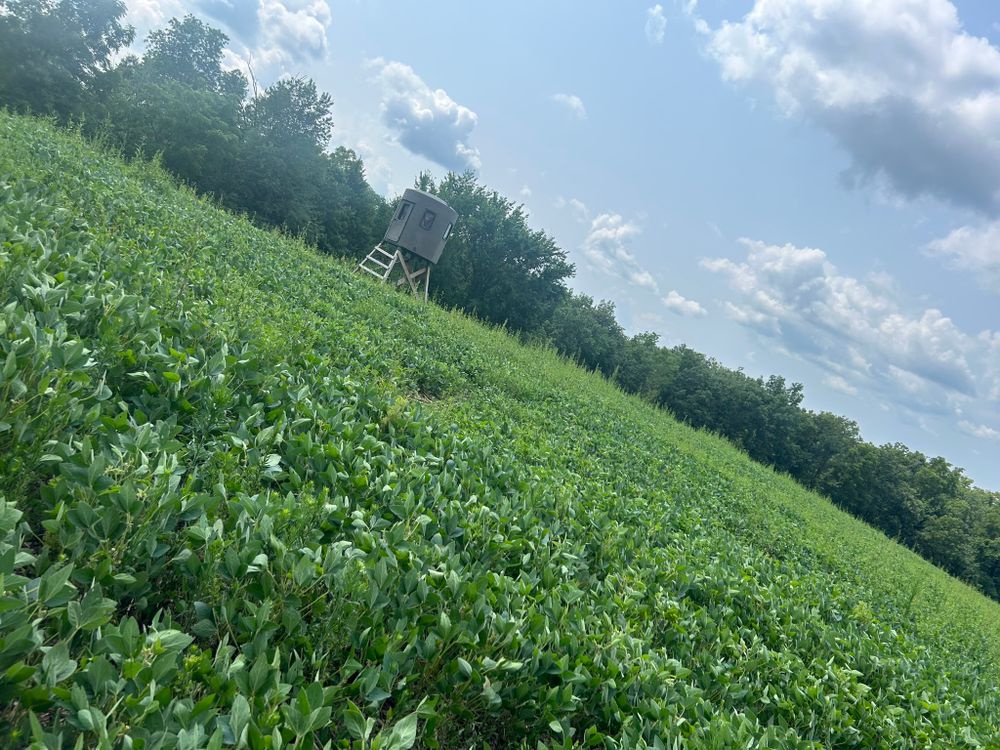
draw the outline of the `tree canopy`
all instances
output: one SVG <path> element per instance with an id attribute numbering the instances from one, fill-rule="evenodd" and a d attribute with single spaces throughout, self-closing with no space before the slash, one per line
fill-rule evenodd
<path id="1" fill-rule="evenodd" d="M 0 101 L 10 107 L 66 117 L 80 112 L 86 92 L 97 76 L 111 68 L 114 54 L 132 41 L 135 31 L 123 22 L 126 11 L 124 0 L 0 0 Z"/>
<path id="2" fill-rule="evenodd" d="M 448 244 L 447 251 L 434 272 L 434 298 L 443 304 L 461 308 L 493 323 L 505 325 L 517 331 L 535 331 L 541 328 L 568 292 L 564 283 L 574 272 L 573 266 L 551 236 L 530 227 L 524 207 L 479 184 L 476 174 L 469 171 L 461 174 L 450 173 L 437 184 L 426 173 L 417 179 L 416 186 L 436 194 L 458 212 L 460 219 Z"/>

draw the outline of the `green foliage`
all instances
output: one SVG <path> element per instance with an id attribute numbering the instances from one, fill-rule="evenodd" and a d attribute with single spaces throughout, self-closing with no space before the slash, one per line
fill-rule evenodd
<path id="1" fill-rule="evenodd" d="M 319 93 L 313 81 L 300 78 L 280 79 L 262 94 L 251 101 L 246 114 L 251 126 L 259 135 L 277 144 L 286 144 L 290 142 L 301 142 L 315 148 L 321 148 L 329 141 L 333 126 L 331 113 L 332 97 L 327 93 Z"/>
<path id="2" fill-rule="evenodd" d="M 309 240 L 327 252 L 352 255 L 367 253 L 380 238 L 388 217 L 386 202 L 367 185 L 361 160 L 349 149 L 326 150 L 332 129 L 331 98 L 308 79 L 283 79 L 247 99 L 247 81 L 240 72 L 223 70 L 223 53 L 228 40 L 224 34 L 192 16 L 171 20 L 166 28 L 150 33 L 143 58 L 130 57 L 95 78 L 85 101 L 75 104 L 74 114 L 84 119 L 86 132 L 127 155 L 158 159 L 168 170 L 224 206 L 253 217 L 257 222 L 280 228 Z"/>
<path id="3" fill-rule="evenodd" d="M 132 41 L 134 30 L 122 23 L 126 10 L 124 0 L 0 0 L 0 102 L 18 109 L 28 109 L 37 113 L 56 114 L 64 118 L 79 113 L 87 89 L 98 75 L 110 67 L 113 55 Z"/>
<path id="4" fill-rule="evenodd" d="M 755 379 L 727 368 L 688 347 L 662 348 L 650 332 L 627 338 L 609 303 L 570 293 L 565 286 L 574 269 L 550 236 L 529 226 L 523 207 L 480 184 L 472 173 L 448 176 L 437 186 L 427 173 L 417 178 L 418 187 L 440 193 L 462 216 L 441 264 L 434 269 L 434 299 L 521 334 L 527 340 L 548 342 L 563 354 L 666 409 L 688 423 L 724 435 L 756 459 L 788 473 L 990 595 L 1000 598 L 1000 571 L 997 560 L 1000 505 L 997 495 L 974 488 L 960 470 L 898 445 L 873 446 L 861 440 L 855 423 L 832 414 L 817 414 L 801 409 L 802 387 L 775 376 Z M 327 252 L 361 259 L 380 238 L 391 208 L 366 182 L 362 161 L 349 149 L 326 150 L 332 129 L 331 98 L 307 79 L 283 79 L 246 101 L 247 82 L 241 73 L 222 69 L 227 36 L 190 15 L 149 35 L 146 54 L 111 66 L 113 55 L 131 39 L 132 30 L 120 24 L 125 10 L 120 0 L 0 0 L 0 104 L 83 119 L 85 132 L 126 154 L 157 160 L 171 172 L 226 207 L 304 239 Z M 417 388 L 427 396 L 441 391 L 443 369 L 430 357 L 421 357 Z"/>
<path id="5" fill-rule="evenodd" d="M 184 82 L 157 74 L 145 64 L 132 60 L 120 65 L 100 81 L 102 89 L 90 106 L 87 130 L 97 133 L 124 153 L 149 158 L 158 157 L 166 168 L 207 192 L 215 193 L 224 199 L 230 189 L 230 174 L 243 149 L 237 126 L 241 117 L 241 102 L 239 98 L 221 96 L 214 92 L 190 87 Z"/>
<path id="6" fill-rule="evenodd" d="M 568 294 L 554 311 L 546 326 L 546 334 L 557 343 L 560 350 L 575 360 L 599 371 L 610 378 L 623 358 L 624 331 L 615 318 L 614 303 L 604 301 L 594 306 L 593 299 L 585 295 Z"/>
<path id="7" fill-rule="evenodd" d="M 228 99 L 242 100 L 246 92 L 246 80 L 240 72 L 222 70 L 223 53 L 229 38 L 219 30 L 209 26 L 191 14 L 181 19 L 171 18 L 166 28 L 151 32 L 147 40 L 147 48 L 143 63 L 155 77 L 174 81 L 196 91 L 204 91 L 220 95 Z"/>
<path id="8" fill-rule="evenodd" d="M 173 185 L 156 166 L 127 167 L 40 122 L 0 115 L 0 462 L 0 745 L 44 747 L 282 748 L 541 747 L 667 748 L 990 747 L 1000 726 L 996 665 L 1000 650 L 999 608 L 923 561 L 713 437 L 696 432 L 545 351 L 371 283 L 345 265 L 218 210 Z M 774 382 L 774 399 L 794 402 L 795 390 Z"/>
<path id="9" fill-rule="evenodd" d="M 225 199 L 228 204 L 250 211 L 259 219 L 271 225 L 285 227 L 314 242 L 336 243 L 340 236 L 325 231 L 332 227 L 326 214 L 351 191 L 359 199 L 377 203 L 373 193 L 363 181 L 344 186 L 339 182 L 342 151 L 331 157 L 322 152 L 330 137 L 332 126 L 330 95 L 318 92 L 313 82 L 300 79 L 280 80 L 251 101 L 244 109 L 239 162 L 241 173 L 233 182 Z"/>
<path id="10" fill-rule="evenodd" d="M 450 173 L 437 185 L 426 174 L 419 177 L 416 186 L 438 195 L 458 212 L 460 218 L 448 243 L 447 251 L 434 271 L 433 297 L 443 305 L 460 308 L 488 322 L 506 326 L 516 331 L 534 332 L 540 330 L 566 294 L 565 280 L 573 275 L 574 267 L 551 237 L 528 226 L 526 214 L 523 207 L 478 183 L 475 173 Z"/>

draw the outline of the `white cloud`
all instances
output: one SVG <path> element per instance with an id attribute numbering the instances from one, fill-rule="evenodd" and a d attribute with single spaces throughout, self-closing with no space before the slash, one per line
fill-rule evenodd
<path id="1" fill-rule="evenodd" d="M 647 40 L 650 44 L 658 45 L 662 43 L 664 39 L 666 26 L 666 19 L 662 5 L 657 4 L 647 10 L 647 15 L 644 29 Z"/>
<path id="2" fill-rule="evenodd" d="M 450 170 L 478 169 L 481 165 L 479 150 L 468 143 L 478 119 L 474 111 L 456 102 L 442 89 L 431 89 L 409 66 L 401 63 L 378 58 L 369 62 L 369 67 L 377 71 L 375 80 L 382 88 L 382 119 L 384 124 L 396 134 L 397 141 L 410 152 L 427 158 Z"/>
<path id="3" fill-rule="evenodd" d="M 683 13 L 692 20 L 695 29 L 698 33 L 706 36 L 710 34 L 711 30 L 706 21 L 697 15 L 697 10 L 698 0 L 685 0 L 682 6 Z"/>
<path id="4" fill-rule="evenodd" d="M 704 316 L 708 313 L 701 304 L 694 300 L 686 298 L 681 295 L 675 290 L 671 290 L 661 301 L 667 309 L 684 316 L 700 317 Z"/>
<path id="5" fill-rule="evenodd" d="M 651 312 L 640 312 L 634 315 L 634 322 L 638 325 L 653 327 L 662 326 L 665 321 L 662 315 Z"/>
<path id="6" fill-rule="evenodd" d="M 609 275 L 622 278 L 631 285 L 657 292 L 659 287 L 654 277 L 637 260 L 628 247 L 633 238 L 642 233 L 638 224 L 624 219 L 620 214 L 602 213 L 590 221 L 590 229 L 583 243 L 582 250 L 584 256 L 593 267 Z M 586 212 L 586 207 L 577 200 L 574 209 Z M 572 198 L 568 205 L 573 204 Z"/>
<path id="7" fill-rule="evenodd" d="M 572 197 L 568 202 L 568 204 L 573 211 L 579 221 L 583 221 L 584 222 L 589 221 L 589 212 L 586 205 L 580 200 Z"/>
<path id="8" fill-rule="evenodd" d="M 533 192 L 529 185 L 524 184 L 519 192 L 520 196 L 524 198 L 529 198 L 532 196 Z"/>
<path id="9" fill-rule="evenodd" d="M 946 413 L 962 403 L 986 413 L 996 408 L 988 403 L 1000 399 L 1000 332 L 986 331 L 976 334 L 964 331 L 938 309 L 912 310 L 896 297 L 891 285 L 873 286 L 839 272 L 820 249 L 779 246 L 743 238 L 747 258 L 739 262 L 723 258 L 703 260 L 702 267 L 726 277 L 736 296 L 725 304 L 731 318 L 777 343 L 782 349 L 816 363 L 845 380 L 881 391 L 886 398 L 909 407 Z"/>
<path id="10" fill-rule="evenodd" d="M 930 243 L 926 248 L 930 253 L 947 257 L 952 267 L 975 274 L 977 281 L 985 288 L 1000 294 L 1000 221 L 996 221 L 977 228 L 967 226 L 956 229 L 947 236 Z"/>
<path id="11" fill-rule="evenodd" d="M 394 195 L 400 192 L 393 181 L 393 172 L 388 161 L 375 147 L 369 140 L 362 138 L 354 143 L 353 148 L 362 159 L 364 163 L 365 173 L 367 181 L 382 193 L 388 195 Z"/>
<path id="12" fill-rule="evenodd" d="M 847 176 L 853 180 L 884 181 L 907 199 L 926 194 L 996 216 L 1000 210 L 1000 51 L 985 39 L 966 34 L 953 4 L 945 0 L 759 0 L 740 22 L 725 22 L 711 33 L 708 50 L 720 65 L 724 79 L 758 86 L 771 92 L 781 109 L 789 116 L 801 116 L 829 132 L 849 154 L 853 162 Z"/>
<path id="13" fill-rule="evenodd" d="M 591 228 L 583 243 L 583 254 L 598 267 L 608 272 L 613 272 L 617 265 L 616 261 L 628 261 L 633 259 L 625 245 L 642 231 L 635 223 L 625 221 L 620 214 L 602 213 L 591 222 Z"/>
<path id="14" fill-rule="evenodd" d="M 127 5 L 126 21 L 137 28 L 137 41 L 141 42 L 146 32 L 164 26 L 170 18 L 183 16 L 186 11 L 183 3 L 179 0 L 128 0 Z"/>
<path id="15" fill-rule="evenodd" d="M 331 9 L 325 0 L 259 0 L 257 14 L 259 33 L 257 56 L 269 63 L 276 62 L 283 66 L 325 57 L 327 49 L 327 31 L 332 21 Z"/>
<path id="16" fill-rule="evenodd" d="M 1000 430 L 992 428 L 987 425 L 973 423 L 966 420 L 963 420 L 958 423 L 958 427 L 963 431 L 973 436 L 981 439 L 1000 440 Z"/>
<path id="17" fill-rule="evenodd" d="M 312 60 L 323 59 L 327 51 L 327 35 L 332 22 L 332 13 L 328 0 L 127 0 L 127 21 L 137 27 L 137 43 L 142 42 L 149 31 L 164 27 L 171 18 L 179 18 L 189 13 L 201 16 L 211 25 L 222 28 L 230 38 L 230 45 L 225 54 L 224 64 L 227 69 L 238 69 L 247 74 L 250 63 L 258 80 L 272 80 L 292 71 L 294 67 Z"/>
<path id="18" fill-rule="evenodd" d="M 196 10 L 210 17 L 214 25 L 218 25 L 216 21 L 221 22 L 226 32 L 249 47 L 256 44 L 259 27 L 259 11 L 261 4 L 261 0 L 186 0 L 189 5 L 193 4 Z M 284 0 L 286 5 L 297 0 Z"/>
<path id="19" fill-rule="evenodd" d="M 554 203 L 555 207 L 559 209 L 569 208 L 573 214 L 573 218 L 580 223 L 590 223 L 590 214 L 586 205 L 580 200 L 576 198 L 571 198 L 567 199 L 562 196 L 558 196 Z"/>
<path id="20" fill-rule="evenodd" d="M 572 94 L 562 93 L 557 93 L 551 96 L 551 100 L 567 108 L 573 115 L 579 119 L 586 119 L 587 115 L 585 107 L 580 97 Z"/>
<path id="21" fill-rule="evenodd" d="M 637 286 L 649 289 L 655 293 L 658 289 L 658 285 L 654 278 L 648 271 L 640 269 L 632 269 L 627 272 L 627 279 L 633 284 Z"/>
<path id="22" fill-rule="evenodd" d="M 823 382 L 829 387 L 834 390 L 850 396 L 854 396 L 858 394 L 858 389 L 850 384 L 843 376 L 830 374 L 823 378 Z"/>

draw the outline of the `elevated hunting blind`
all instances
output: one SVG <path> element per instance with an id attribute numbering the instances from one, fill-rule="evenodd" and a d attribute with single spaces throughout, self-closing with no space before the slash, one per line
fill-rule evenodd
<path id="1" fill-rule="evenodd" d="M 397 264 L 404 276 L 396 281 L 397 286 L 408 283 L 413 294 L 420 295 L 422 286 L 422 295 L 425 301 L 428 295 L 430 267 L 438 262 L 458 216 L 456 211 L 434 195 L 415 189 L 406 189 L 393 216 L 383 239 L 358 266 L 358 270 L 363 270 L 385 281 L 389 279 Z"/>

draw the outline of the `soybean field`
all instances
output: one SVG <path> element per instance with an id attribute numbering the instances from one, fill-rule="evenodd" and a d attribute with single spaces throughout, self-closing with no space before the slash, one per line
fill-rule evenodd
<path id="1" fill-rule="evenodd" d="M 176 183 L 153 163 L 126 163 L 43 121 L 0 114 L 0 746 L 47 748 L 325 748 L 403 750 L 410 748 L 1000 748 L 1000 606 L 713 435 L 698 432 L 554 354 L 461 315 L 421 303 L 353 272 L 352 265 L 218 209 Z"/>

